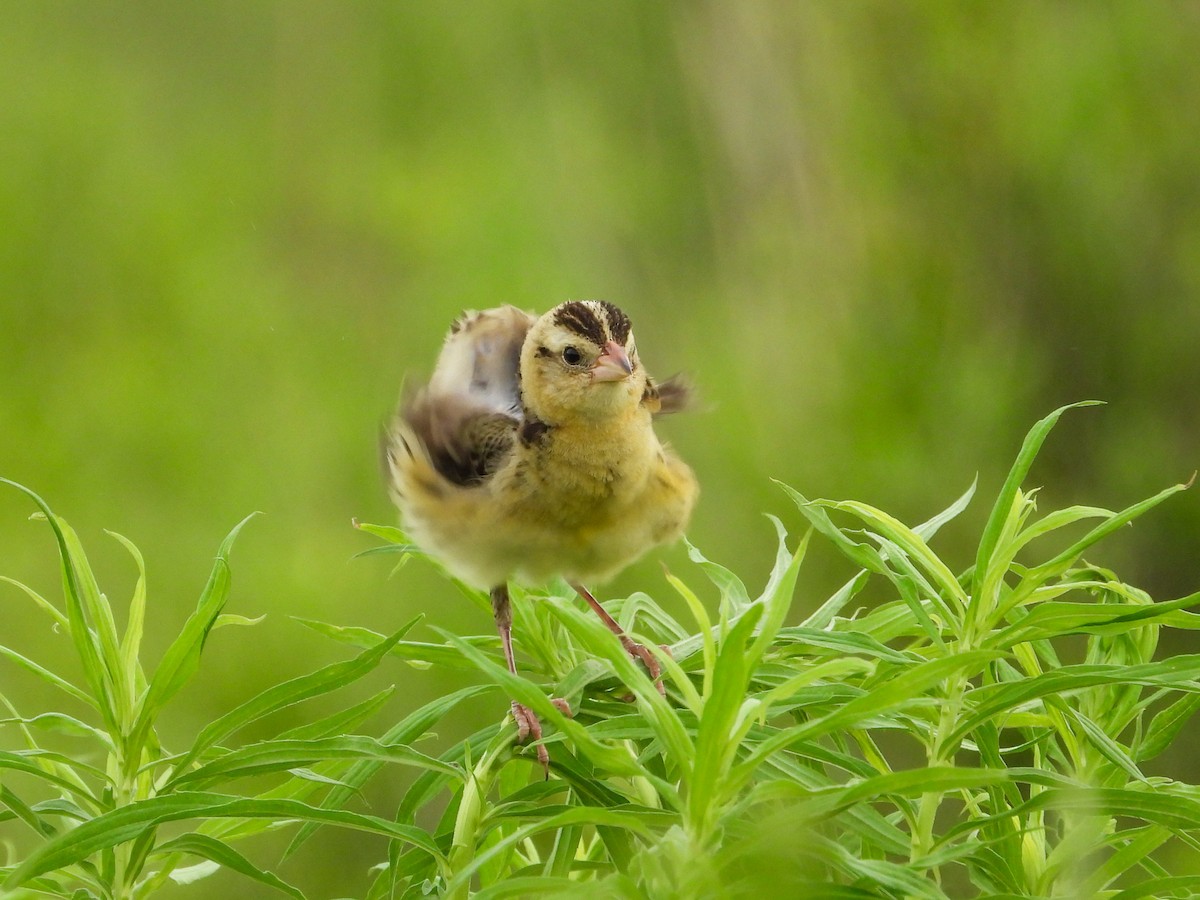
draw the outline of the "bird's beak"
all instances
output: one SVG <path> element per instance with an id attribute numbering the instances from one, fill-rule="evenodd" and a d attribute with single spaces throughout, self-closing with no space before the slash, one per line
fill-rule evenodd
<path id="1" fill-rule="evenodd" d="M 614 341 L 609 341 L 604 348 L 604 353 L 598 357 L 591 370 L 592 382 L 609 382 L 622 380 L 632 374 L 633 369 L 625 349 Z"/>

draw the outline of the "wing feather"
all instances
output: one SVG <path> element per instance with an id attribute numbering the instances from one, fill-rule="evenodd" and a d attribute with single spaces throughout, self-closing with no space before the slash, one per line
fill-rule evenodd
<path id="1" fill-rule="evenodd" d="M 520 392 L 519 362 L 522 345 L 534 317 L 510 305 L 490 310 L 464 313 L 448 334 L 428 386 L 412 395 L 402 407 L 400 416 L 410 433 L 425 446 L 429 459 L 438 473 L 454 484 L 468 486 L 486 481 L 510 453 L 523 420 Z"/>

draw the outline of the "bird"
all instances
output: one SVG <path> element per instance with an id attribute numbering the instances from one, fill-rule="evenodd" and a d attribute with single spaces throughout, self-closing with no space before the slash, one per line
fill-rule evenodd
<path id="1" fill-rule="evenodd" d="M 533 586 L 561 576 L 597 614 L 634 658 L 642 661 L 662 693 L 661 666 L 652 652 L 629 637 L 584 584 L 604 582 L 655 547 L 677 540 L 687 525 L 699 492 L 693 470 L 655 434 L 654 419 L 686 408 L 693 391 L 680 375 L 657 383 L 642 365 L 629 317 L 616 304 L 597 300 L 570 300 L 538 316 L 510 305 L 464 313 L 451 325 L 427 385 L 408 394 L 381 439 L 385 479 L 408 538 L 462 582 L 488 592 L 508 671 L 515 674 L 509 582 Z M 519 743 L 542 740 L 541 722 L 532 710 L 515 700 L 510 704 Z M 549 753 L 538 743 L 538 760 L 549 777 Z M 568 716 L 571 709 L 557 697 L 553 702 Z"/>

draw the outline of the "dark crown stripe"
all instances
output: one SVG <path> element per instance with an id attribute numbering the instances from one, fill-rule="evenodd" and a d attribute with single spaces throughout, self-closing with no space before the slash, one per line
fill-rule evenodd
<path id="1" fill-rule="evenodd" d="M 631 322 L 628 316 L 619 308 L 613 304 L 602 300 L 600 304 L 609 325 L 609 331 L 614 341 L 623 346 L 627 343 L 631 328 Z"/>
<path id="2" fill-rule="evenodd" d="M 591 341 L 598 347 L 603 347 L 608 340 L 602 323 L 593 310 L 582 301 L 573 301 L 561 305 L 556 312 L 553 320 L 556 324 L 573 332 Z"/>

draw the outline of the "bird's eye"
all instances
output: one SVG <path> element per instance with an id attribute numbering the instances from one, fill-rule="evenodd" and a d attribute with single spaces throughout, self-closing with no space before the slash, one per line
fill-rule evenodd
<path id="1" fill-rule="evenodd" d="M 565 362 L 570 365 L 576 365 L 580 363 L 582 359 L 582 354 L 575 346 L 567 346 L 562 353 L 562 357 Z"/>

